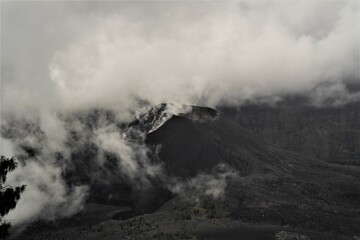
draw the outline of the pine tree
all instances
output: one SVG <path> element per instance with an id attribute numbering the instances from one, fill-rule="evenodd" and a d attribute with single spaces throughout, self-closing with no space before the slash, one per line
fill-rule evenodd
<path id="1" fill-rule="evenodd" d="M 15 186 L 4 185 L 6 181 L 8 173 L 12 171 L 17 167 L 17 163 L 14 158 L 7 158 L 1 155 L 0 166 L 0 238 L 4 238 L 9 235 L 8 231 L 10 227 L 10 223 L 2 220 L 2 219 L 10 210 L 15 208 L 17 203 L 20 198 L 21 193 L 25 190 L 25 185 L 13 187 Z"/>

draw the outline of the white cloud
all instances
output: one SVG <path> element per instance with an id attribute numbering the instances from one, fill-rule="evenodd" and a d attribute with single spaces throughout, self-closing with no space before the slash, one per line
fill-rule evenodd
<path id="1" fill-rule="evenodd" d="M 214 106 L 220 103 L 240 104 L 243 99 L 289 93 L 300 93 L 313 88 L 323 82 L 341 82 L 348 78 L 359 80 L 359 5 L 357 1 L 308 1 L 302 2 L 273 1 L 269 2 L 173 2 L 145 3 L 108 2 L 100 4 L 96 2 L 4 3 L 3 30 L 2 42 L 3 48 L 2 58 L 3 86 L 2 91 L 4 111 L 33 107 L 38 108 L 74 109 L 98 106 L 116 108 L 120 111 L 129 112 L 140 98 L 151 103 L 168 102 L 202 104 Z"/>
<path id="2" fill-rule="evenodd" d="M 61 169 L 47 162 L 41 161 L 29 161 L 24 164 L 20 164 L 17 169 L 8 175 L 7 184 L 18 186 L 26 183 L 27 185 L 26 189 L 22 194 L 20 199 L 15 209 L 10 211 L 4 220 L 10 220 L 14 225 L 24 224 L 41 219 L 48 220 L 52 220 L 56 218 L 69 216 L 82 210 L 83 205 L 87 192 L 87 187 L 83 186 L 79 186 L 69 189 L 62 178 Z"/>

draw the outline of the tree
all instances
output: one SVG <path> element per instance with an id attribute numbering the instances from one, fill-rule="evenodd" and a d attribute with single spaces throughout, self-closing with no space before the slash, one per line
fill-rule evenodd
<path id="1" fill-rule="evenodd" d="M 17 163 L 14 158 L 7 158 L 1 155 L 0 164 L 0 238 L 4 238 L 8 235 L 8 231 L 10 227 L 10 223 L 2 220 L 2 219 L 10 210 L 15 208 L 17 203 L 20 198 L 21 193 L 25 190 L 25 185 L 19 186 L 14 187 L 9 185 L 4 185 L 6 181 L 8 173 L 12 171 L 17 167 Z"/>

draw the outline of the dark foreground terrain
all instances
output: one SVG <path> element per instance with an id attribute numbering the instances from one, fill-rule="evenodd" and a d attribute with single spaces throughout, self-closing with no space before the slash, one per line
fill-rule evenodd
<path id="1" fill-rule="evenodd" d="M 130 191 L 123 196 L 129 202 L 108 202 L 100 200 L 99 196 L 93 197 L 82 212 L 70 218 L 52 222 L 39 222 L 29 227 L 22 233 L 16 239 L 241 239 L 245 240 L 336 239 L 347 239 L 358 240 L 360 235 L 360 166 L 355 164 L 341 164 L 320 160 L 311 155 L 310 149 L 305 154 L 280 148 L 282 140 L 274 144 L 243 127 L 232 118 L 211 109 L 195 107 L 189 113 L 172 115 L 154 131 L 148 131 L 148 124 L 154 124 L 163 118 L 166 105 L 162 105 L 145 118 L 133 122 L 130 126 L 147 132 L 146 142 L 149 147 L 161 146 L 159 156 L 168 174 L 185 180 L 195 177 L 200 173 L 211 174 L 219 164 L 226 164 L 237 176 L 225 177 L 226 184 L 216 187 L 223 187 L 224 191 L 219 196 L 213 197 L 190 189 L 179 194 L 170 194 L 168 190 L 158 189 L 149 197 L 147 192 L 137 194 L 136 198 L 148 199 L 139 206 Z M 111 190 L 118 194 L 117 189 L 128 189 L 117 185 Z"/>
<path id="2" fill-rule="evenodd" d="M 252 223 L 242 220 L 236 220 L 230 217 L 213 217 L 211 211 L 184 202 L 175 204 L 182 209 L 160 210 L 152 214 L 141 215 L 127 220 L 112 220 L 110 215 L 125 210 L 117 207 L 93 204 L 89 204 L 83 212 L 70 219 L 54 222 L 39 223 L 35 224 L 29 228 L 22 234 L 15 239 L 118 239 L 195 239 L 221 240 L 225 239 L 268 240 L 299 239 L 358 239 L 353 236 L 341 236 L 335 233 L 311 230 L 300 228 L 292 227 L 288 225 L 282 226 L 277 224 L 265 223 Z"/>

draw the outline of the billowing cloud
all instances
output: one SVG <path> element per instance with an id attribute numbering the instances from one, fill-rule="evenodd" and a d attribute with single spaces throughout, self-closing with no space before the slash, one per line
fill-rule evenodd
<path id="1" fill-rule="evenodd" d="M 154 104 L 161 102 L 179 102 L 201 104 L 213 106 L 223 103 L 239 104 L 243 100 L 250 99 L 259 96 L 269 96 L 285 93 L 297 93 L 309 90 L 323 82 L 335 82 L 334 86 L 348 76 L 358 75 L 358 56 L 359 34 L 351 26 L 359 16 L 358 12 L 346 5 L 340 10 L 332 28 L 322 37 L 315 31 L 311 36 L 311 28 L 304 33 L 300 34 L 281 22 L 279 18 L 268 16 L 261 18 L 252 14 L 247 15 L 242 8 L 236 5 L 222 5 L 217 8 L 210 8 L 200 16 L 193 16 L 184 10 L 168 9 L 178 14 L 161 13 L 150 23 L 143 21 L 134 21 L 119 15 L 109 16 L 91 31 L 63 50 L 57 51 L 50 65 L 50 75 L 65 106 L 111 105 L 116 103 L 118 108 L 134 108 L 137 100 L 141 99 Z"/>
<path id="2" fill-rule="evenodd" d="M 87 186 L 75 186 L 72 188 L 67 188 L 62 176 L 61 168 L 56 167 L 48 162 L 44 162 L 32 160 L 27 160 L 25 164 L 20 164 L 14 173 L 9 174 L 8 183 L 17 186 L 25 183 L 27 184 L 26 191 L 24 191 L 18 204 L 15 210 L 11 210 L 4 220 L 8 220 L 17 225 L 30 223 L 39 219 L 46 220 L 53 220 L 57 218 L 70 216 L 82 210 L 87 193 Z"/>
<path id="3" fill-rule="evenodd" d="M 134 108 L 140 99 L 153 104 L 161 102 L 178 102 L 215 106 L 219 104 L 238 104 L 245 100 L 260 97 L 310 91 L 325 82 L 335 88 L 348 80 L 359 81 L 359 7 L 357 1 L 340 1 L 296 2 L 276 1 L 272 2 L 244 2 L 222 3 L 203 2 L 191 3 L 172 2 L 150 3 L 128 3 L 120 2 L 99 4 L 95 2 L 81 3 L 5 3 L 4 19 L 2 64 L 3 80 L 3 108 L 8 110 L 22 106 L 39 108 L 52 107 L 63 109 L 98 107 L 112 107 L 124 112 Z M 354 99 L 350 92 L 346 92 L 338 97 Z M 23 18 L 15 19 L 19 14 Z"/>
<path id="4" fill-rule="evenodd" d="M 95 142 L 100 149 L 114 154 L 117 156 L 119 169 L 120 172 L 136 184 L 149 184 L 148 178 L 161 176 L 163 173 L 161 164 L 153 163 L 150 158 L 149 150 L 144 142 L 145 138 L 142 133 L 136 131 L 136 141 L 130 139 L 125 135 L 128 133 L 122 131 L 114 125 L 113 124 L 105 126 L 95 131 Z"/>

